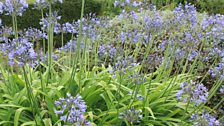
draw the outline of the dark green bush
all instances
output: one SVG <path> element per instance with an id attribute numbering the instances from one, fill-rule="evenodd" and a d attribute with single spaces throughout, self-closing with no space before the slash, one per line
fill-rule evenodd
<path id="1" fill-rule="evenodd" d="M 224 14 L 224 0 L 150 0 L 148 1 L 155 5 L 160 9 L 160 8 L 164 8 L 164 6 L 168 6 L 169 8 L 169 5 L 174 4 L 175 4 L 176 7 L 179 3 L 185 4 L 188 3 L 190 3 L 194 4 L 197 8 L 197 10 L 200 12 L 206 12 L 210 14 Z"/>
<path id="2" fill-rule="evenodd" d="M 63 4 L 59 4 L 59 3 L 53 6 L 53 10 L 57 10 L 62 17 L 60 22 L 62 23 L 67 22 L 71 22 L 80 18 L 81 10 L 81 4 L 82 0 L 65 0 Z M 32 9 L 34 5 L 30 5 L 28 9 L 24 12 L 22 17 L 18 17 L 18 28 L 21 29 L 27 28 L 30 27 L 34 27 L 38 28 L 40 27 L 39 23 L 41 18 L 41 12 L 37 10 Z M 99 14 L 101 9 L 101 5 L 100 3 L 93 0 L 86 0 L 85 5 L 85 14 L 87 14 L 91 12 L 94 13 Z M 12 23 L 11 16 L 7 16 L 3 15 L 2 16 L 3 25 L 12 26 Z M 46 9 L 45 11 L 47 11 Z"/>

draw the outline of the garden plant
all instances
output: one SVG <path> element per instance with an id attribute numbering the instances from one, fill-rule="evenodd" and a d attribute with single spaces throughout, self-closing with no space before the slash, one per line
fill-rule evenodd
<path id="1" fill-rule="evenodd" d="M 125 0 L 115 1 L 114 8 L 121 12 L 113 18 L 104 16 L 99 17 L 92 13 L 84 15 L 85 0 L 81 1 L 81 18 L 72 22 L 60 23 L 64 16 L 59 14 L 59 10 L 55 10 L 55 4 L 63 4 L 64 0 L 35 0 L 33 9 L 39 12 L 41 16 L 39 20 L 40 28 L 32 27 L 24 29 L 18 27 L 18 19 L 21 19 L 29 5 L 26 0 L 2 0 L 0 4 L 0 14 L 11 18 L 12 26 L 3 25 L 5 20 L 0 20 L 0 125 L 6 126 L 128 126 L 224 126 L 224 15 L 219 14 L 213 15 L 198 12 L 195 6 L 189 3 L 184 5 L 180 4 L 173 10 L 158 10 L 150 2 Z"/>

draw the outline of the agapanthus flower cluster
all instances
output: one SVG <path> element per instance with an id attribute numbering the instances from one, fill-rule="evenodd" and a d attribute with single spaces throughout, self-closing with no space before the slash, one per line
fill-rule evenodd
<path id="1" fill-rule="evenodd" d="M 141 120 L 143 116 L 141 113 L 142 111 L 141 110 L 137 110 L 133 107 L 129 108 L 131 109 L 126 109 L 124 112 L 120 113 L 120 114 L 119 118 L 128 122 L 128 123 L 133 125 L 135 123 L 139 123 Z"/>
<path id="2" fill-rule="evenodd" d="M 48 60 L 49 56 L 48 58 L 49 53 L 47 51 L 46 55 L 44 52 L 40 52 L 39 59 L 40 57 L 40 61 L 47 64 Z M 58 60 L 59 56 L 53 52 L 52 55 L 53 58 L 56 62 Z"/>
<path id="3" fill-rule="evenodd" d="M 101 45 L 98 50 L 98 53 L 100 57 L 110 56 L 108 57 L 113 58 L 116 54 L 117 52 L 116 48 L 110 45 Z"/>
<path id="4" fill-rule="evenodd" d="M 26 0 L 5 0 L 4 5 L 3 7 L 2 7 L 2 3 L 0 3 L 0 12 L 1 14 L 2 10 L 1 8 L 5 8 L 4 9 L 4 10 L 6 13 L 6 15 L 13 15 L 11 14 L 16 15 L 22 16 L 22 13 L 28 8 L 28 4 L 27 4 Z"/>
<path id="5" fill-rule="evenodd" d="M 102 18 L 97 18 L 95 15 L 95 14 L 90 13 L 88 16 L 83 18 L 82 20 L 83 21 L 79 20 L 76 21 L 72 24 L 75 29 L 75 31 L 79 31 L 80 29 L 79 30 L 80 26 L 81 21 L 82 22 L 82 35 L 83 37 L 87 37 L 89 39 L 94 42 L 100 35 L 99 36 L 100 31 L 101 33 L 100 28 L 107 28 L 111 27 L 109 22 L 108 17 Z"/>
<path id="6" fill-rule="evenodd" d="M 41 10 L 42 8 L 42 10 L 48 7 L 50 4 L 48 0 L 35 0 L 34 7 L 35 8 Z"/>
<path id="7" fill-rule="evenodd" d="M 130 79 L 128 80 L 133 80 L 134 83 L 139 85 L 140 84 L 144 84 L 142 83 L 146 82 L 146 77 L 145 79 L 144 74 L 134 71 L 132 74 L 130 74 L 128 78 Z"/>
<path id="8" fill-rule="evenodd" d="M 108 72 L 113 75 L 112 76 L 114 79 L 117 75 L 117 74 L 121 75 L 126 74 L 129 70 L 129 72 L 133 70 L 133 67 L 134 69 L 137 65 L 136 61 L 130 56 L 126 58 L 117 58 L 115 63 L 112 67 L 112 69 Z"/>
<path id="9" fill-rule="evenodd" d="M 13 35 L 14 35 L 14 33 L 12 29 L 12 27 L 6 27 L 2 26 L 0 29 L 0 42 L 8 42 L 9 37 Z"/>
<path id="10" fill-rule="evenodd" d="M 224 62 L 219 63 L 217 66 L 216 66 L 208 71 L 212 77 L 216 77 L 223 78 L 224 74 Z"/>
<path id="11" fill-rule="evenodd" d="M 208 91 L 206 87 L 202 84 L 201 83 L 197 84 L 196 82 L 191 81 L 189 82 L 184 82 L 180 84 L 180 88 L 182 89 L 178 90 L 178 91 L 176 95 L 178 100 L 183 100 L 185 102 L 192 102 L 197 106 L 201 103 L 205 103 L 207 101 L 208 95 Z"/>
<path id="12" fill-rule="evenodd" d="M 30 42 L 29 42 L 27 38 L 17 38 L 19 39 L 8 40 L 10 41 L 1 44 L 0 47 L 2 48 L 0 48 L 3 54 L 4 55 L 8 57 L 8 61 L 9 65 L 14 66 L 12 65 L 18 64 L 20 66 L 24 66 L 26 64 L 31 65 L 29 66 L 34 67 L 38 62 L 37 60 L 38 56 L 35 52 L 33 48 L 33 44 Z"/>
<path id="13" fill-rule="evenodd" d="M 76 28 L 80 26 L 74 26 L 76 25 L 67 22 L 63 24 L 62 25 L 56 22 L 54 25 L 54 31 L 56 34 L 63 33 L 67 33 L 78 34 L 78 28 Z M 58 16 L 58 20 L 60 20 L 60 16 Z"/>
<path id="14" fill-rule="evenodd" d="M 60 33 L 61 32 L 60 29 L 61 31 L 61 26 L 58 22 L 59 19 L 60 21 L 61 17 L 62 16 L 59 16 L 57 11 L 54 11 L 54 12 L 50 14 L 51 15 L 46 14 L 46 18 L 41 19 L 40 24 L 41 25 L 42 25 L 41 29 L 46 31 L 47 29 L 48 28 L 52 25 L 54 28 L 54 32 L 56 33 Z"/>
<path id="15" fill-rule="evenodd" d="M 59 100 L 55 101 L 55 104 L 59 110 L 55 110 L 55 114 L 56 114 L 61 117 L 59 118 L 66 124 L 72 124 L 78 126 L 84 125 L 89 126 L 90 126 L 90 122 L 89 121 L 85 119 L 85 114 L 87 107 L 85 102 L 79 94 L 74 97 L 70 95 L 72 94 L 67 94 L 67 98 L 59 98 Z"/>
<path id="16" fill-rule="evenodd" d="M 192 117 L 193 125 L 196 126 L 221 126 L 220 122 L 213 116 L 211 115 L 207 112 L 202 112 L 201 114 L 195 113 L 197 114 L 192 114 L 191 119 Z"/>
<path id="17" fill-rule="evenodd" d="M 198 21 L 197 16 L 197 12 L 195 6 L 190 4 L 186 4 L 184 7 L 184 9 L 180 3 L 179 6 L 176 8 L 175 8 L 173 12 L 174 12 L 176 19 L 176 21 L 174 22 L 178 23 L 191 24 L 191 26 L 195 26 L 196 25 Z"/>
<path id="18" fill-rule="evenodd" d="M 73 25 L 67 22 L 68 23 L 63 24 L 63 29 L 62 27 L 63 33 L 77 33 L 77 32 Z"/>
<path id="19" fill-rule="evenodd" d="M 114 7 L 118 7 L 131 6 L 135 7 L 140 6 L 144 3 L 138 1 L 134 1 L 132 2 L 131 0 L 119 1 L 121 0 L 117 1 L 119 0 L 115 0 L 114 5 Z"/>
<path id="20" fill-rule="evenodd" d="M 71 40 L 64 45 L 64 47 L 59 49 L 60 51 L 65 52 L 70 52 L 71 50 L 72 53 L 76 52 L 78 47 L 77 48 L 78 44 L 77 39 L 73 39 Z M 81 50 L 84 49 L 84 44 L 82 40 L 80 43 L 80 48 Z"/>
<path id="21" fill-rule="evenodd" d="M 34 7 L 34 8 L 39 9 L 43 9 L 47 8 L 50 4 L 55 4 L 56 2 L 60 2 L 62 5 L 63 1 L 64 0 L 35 0 Z"/>
<path id="22" fill-rule="evenodd" d="M 42 31 L 38 29 L 34 28 L 28 28 L 28 29 L 24 31 L 23 36 L 24 36 L 30 40 L 30 41 L 34 41 L 42 39 L 48 39 L 47 35 L 45 35 L 47 34 Z"/>

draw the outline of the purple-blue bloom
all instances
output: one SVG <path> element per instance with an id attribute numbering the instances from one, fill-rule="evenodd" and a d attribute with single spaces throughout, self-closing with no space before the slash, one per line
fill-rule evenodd
<path id="1" fill-rule="evenodd" d="M 192 121 L 194 125 L 195 126 L 221 126 L 220 122 L 213 116 L 206 112 L 202 112 L 202 113 L 199 114 L 199 113 L 192 114 L 191 119 L 192 117 Z"/>
<path id="2" fill-rule="evenodd" d="M 129 108 L 131 109 L 126 109 L 124 112 L 120 113 L 120 114 L 119 118 L 126 121 L 131 124 L 135 123 L 139 123 L 141 120 L 143 116 L 141 113 L 142 111 L 141 110 L 137 110 L 133 107 Z"/>
<path id="3" fill-rule="evenodd" d="M 87 121 L 84 116 L 86 111 L 87 107 L 85 102 L 79 94 L 74 97 L 70 95 L 72 94 L 67 94 L 67 98 L 59 98 L 59 100 L 55 101 L 55 104 L 58 109 L 59 107 L 59 110 L 55 110 L 55 114 L 57 114 L 64 123 L 67 124 L 84 125 L 89 126 L 90 124 L 91 123 Z"/>
<path id="4" fill-rule="evenodd" d="M 77 33 L 77 32 L 72 24 L 71 24 L 67 22 L 68 23 L 63 24 L 63 29 L 62 27 L 63 33 L 68 33 L 66 32 L 71 33 Z"/>
<path id="5" fill-rule="evenodd" d="M 202 84 L 201 83 L 199 84 L 194 83 L 196 82 L 191 81 L 190 83 L 186 82 L 181 83 L 180 86 L 181 89 L 179 90 L 178 91 L 176 95 L 178 100 L 183 100 L 185 102 L 194 102 L 197 107 L 200 103 L 204 102 L 202 103 L 204 103 L 207 101 L 208 95 L 208 91 L 206 87 Z"/>
<path id="6" fill-rule="evenodd" d="M 17 15 L 22 16 L 22 13 L 28 8 L 28 4 L 27 4 L 26 0 L 5 0 L 4 6 L 4 10 L 7 12 L 6 15 Z"/>
<path id="7" fill-rule="evenodd" d="M 35 8 L 41 10 L 42 10 L 48 7 L 50 4 L 48 0 L 35 0 L 34 7 Z"/>
<path id="8" fill-rule="evenodd" d="M 54 32 L 56 33 L 60 33 L 61 31 L 61 27 L 59 23 L 58 24 L 58 20 L 62 19 L 61 18 L 61 16 L 58 16 L 58 12 L 56 11 L 55 11 L 50 15 L 46 14 L 46 18 L 41 19 L 40 24 L 41 26 L 42 24 L 42 30 L 45 30 L 46 31 L 49 26 L 53 25 L 54 27 Z"/>
<path id="9" fill-rule="evenodd" d="M 29 66 L 33 67 L 37 64 L 38 64 L 37 55 L 33 48 L 33 44 L 29 42 L 27 38 L 19 38 L 17 39 L 9 40 L 9 42 L 3 43 L 0 46 L 2 48 L 0 48 L 4 55 L 7 56 L 8 56 L 8 61 L 9 65 L 14 65 L 15 63 L 19 65 L 20 66 L 22 66 L 26 64 L 31 65 Z"/>
<path id="10" fill-rule="evenodd" d="M 35 28 L 27 28 L 29 29 L 25 30 L 23 35 L 31 41 L 33 41 L 43 39 L 48 39 L 46 33 L 44 33 L 40 30 Z"/>

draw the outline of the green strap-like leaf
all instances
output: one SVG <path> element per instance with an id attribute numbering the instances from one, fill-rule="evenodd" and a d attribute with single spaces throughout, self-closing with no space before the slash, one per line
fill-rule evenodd
<path id="1" fill-rule="evenodd" d="M 14 126 L 18 126 L 19 122 L 19 119 L 22 111 L 26 110 L 30 110 L 30 108 L 24 107 L 17 109 L 15 113 L 14 120 Z"/>

